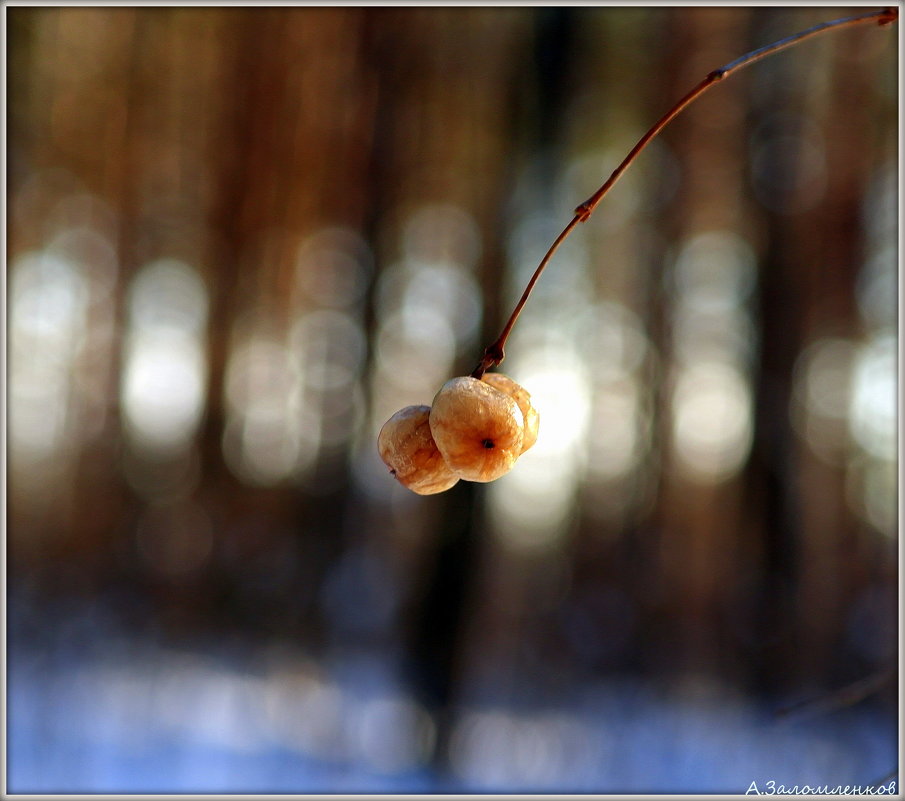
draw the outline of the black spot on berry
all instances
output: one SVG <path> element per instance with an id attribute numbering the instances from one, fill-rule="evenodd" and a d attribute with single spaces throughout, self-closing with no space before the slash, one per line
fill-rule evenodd
<path id="1" fill-rule="evenodd" d="M 484 439 L 482 442 L 483 447 L 486 449 L 491 449 L 495 447 L 495 446 L 494 442 L 490 439 Z"/>

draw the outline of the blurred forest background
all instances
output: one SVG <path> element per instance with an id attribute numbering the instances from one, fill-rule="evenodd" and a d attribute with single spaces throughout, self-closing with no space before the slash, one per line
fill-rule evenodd
<path id="1" fill-rule="evenodd" d="M 752 782 L 869 784 L 897 769 L 897 635 L 898 26 L 833 32 L 739 72 L 674 120 L 556 256 L 518 322 L 501 369 L 530 390 L 541 416 L 540 441 L 503 480 L 419 498 L 394 482 L 376 455 L 376 431 L 398 407 L 429 401 L 447 378 L 469 372 L 501 326 L 551 240 L 656 119 L 710 71 L 765 43 L 868 7 L 7 7 L 7 441 L 8 791 L 13 792 L 744 792 Z M 776 715 L 785 706 L 823 698 L 802 715 Z M 857 683 L 846 699 L 825 694 Z"/>

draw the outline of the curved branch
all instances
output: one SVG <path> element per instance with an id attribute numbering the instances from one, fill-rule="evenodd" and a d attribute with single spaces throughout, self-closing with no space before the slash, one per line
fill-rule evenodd
<path id="1" fill-rule="evenodd" d="M 615 184 L 628 167 L 669 122 L 711 87 L 739 70 L 775 53 L 798 44 L 805 40 L 830 31 L 871 22 L 884 26 L 898 19 L 898 8 L 890 7 L 882 10 L 838 19 L 822 23 L 752 51 L 711 72 L 683 97 L 647 131 L 601 187 L 594 194 L 575 209 L 573 217 L 549 248 L 536 269 L 498 338 L 485 350 L 481 361 L 470 375 L 480 379 L 488 368 L 501 364 L 505 356 L 505 344 L 534 287 L 556 250 L 580 222 L 587 221 L 599 203 Z"/>

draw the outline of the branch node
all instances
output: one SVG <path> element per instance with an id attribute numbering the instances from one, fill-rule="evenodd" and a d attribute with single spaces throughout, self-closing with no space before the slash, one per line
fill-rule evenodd
<path id="1" fill-rule="evenodd" d="M 574 211 L 575 216 L 577 217 L 579 222 L 584 222 L 589 219 L 593 210 L 593 207 L 590 200 L 579 205 Z"/>
<path id="2" fill-rule="evenodd" d="M 504 360 L 505 356 L 503 347 L 498 341 L 485 349 L 482 359 L 470 375 L 474 378 L 481 379 L 485 372 L 492 367 L 499 365 Z"/>

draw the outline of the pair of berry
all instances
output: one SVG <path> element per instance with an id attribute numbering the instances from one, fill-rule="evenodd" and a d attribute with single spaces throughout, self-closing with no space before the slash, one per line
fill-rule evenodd
<path id="1" fill-rule="evenodd" d="M 531 404 L 530 394 L 508 376 L 495 372 L 479 379 L 468 376 L 453 378 L 444 385 L 434 398 L 432 406 L 408 406 L 395 413 L 383 426 L 378 437 L 378 453 L 399 482 L 414 492 L 424 495 L 439 493 L 450 488 L 460 479 L 478 482 L 493 481 L 509 471 L 519 456 L 531 447 L 537 439 L 539 415 Z"/>

